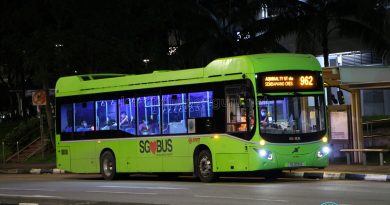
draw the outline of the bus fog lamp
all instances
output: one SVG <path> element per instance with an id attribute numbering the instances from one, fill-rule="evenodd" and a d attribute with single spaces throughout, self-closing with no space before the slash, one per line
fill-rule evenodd
<path id="1" fill-rule="evenodd" d="M 329 154 L 331 150 L 330 149 L 328 146 L 324 146 L 322 149 L 322 152 L 325 154 Z"/>
<path id="2" fill-rule="evenodd" d="M 268 151 L 261 149 L 263 150 L 259 150 L 259 155 L 264 158 L 265 156 L 266 158 L 267 152 Z"/>
<path id="3" fill-rule="evenodd" d="M 325 147 L 321 147 L 323 148 L 317 152 L 317 157 L 320 158 L 321 158 L 329 154 L 331 150 L 330 149 L 328 146 L 323 146 Z"/>
<path id="4" fill-rule="evenodd" d="M 262 149 L 258 151 L 258 153 L 260 156 L 261 157 L 265 159 L 272 160 L 273 158 L 273 156 L 271 152 L 264 149 Z"/>

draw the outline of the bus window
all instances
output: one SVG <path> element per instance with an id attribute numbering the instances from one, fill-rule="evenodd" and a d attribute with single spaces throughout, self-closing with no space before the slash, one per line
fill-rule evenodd
<path id="1" fill-rule="evenodd" d="M 75 119 L 75 123 L 74 128 L 75 126 L 75 132 L 80 132 L 91 131 L 95 130 L 94 127 L 94 104 L 93 100 L 88 102 L 76 103 L 74 105 Z"/>
<path id="2" fill-rule="evenodd" d="M 159 135 L 160 133 L 160 96 L 147 96 L 143 97 L 138 97 L 137 100 L 138 105 L 137 113 L 138 119 L 137 117 L 138 123 L 137 122 L 138 129 L 138 135 Z"/>
<path id="3" fill-rule="evenodd" d="M 212 117 L 213 115 L 213 101 L 212 103 L 213 96 L 213 92 L 211 91 L 207 91 L 203 92 L 197 92 L 189 93 L 189 118 L 197 118 Z"/>
<path id="4" fill-rule="evenodd" d="M 274 97 L 267 97 L 259 98 L 259 103 L 260 113 L 259 117 L 260 121 L 260 129 L 261 133 L 280 135 L 283 134 L 306 134 L 310 133 L 321 132 L 325 130 L 325 125 L 324 102 L 323 97 L 318 95 L 319 96 L 302 96 Z M 262 121 L 262 112 L 265 112 L 266 118 Z"/>
<path id="5" fill-rule="evenodd" d="M 61 105 L 61 120 L 60 118 L 61 124 L 61 132 L 67 132 L 65 133 L 72 132 L 73 130 L 73 104 L 63 104 L 65 105 Z"/>
<path id="6" fill-rule="evenodd" d="M 227 132 L 244 132 L 248 131 L 247 126 L 247 107 L 250 107 L 249 112 L 249 117 L 251 128 L 254 126 L 254 103 L 252 98 L 248 100 L 249 105 L 245 105 L 246 101 L 244 97 L 244 93 L 242 90 L 240 85 L 236 86 L 225 87 L 227 109 Z"/>
<path id="7" fill-rule="evenodd" d="M 100 101 L 96 101 L 96 129 L 99 130 L 116 130 L 117 128 L 117 101 L 115 100 L 104 100 Z"/>
<path id="8" fill-rule="evenodd" d="M 131 134 L 136 135 L 136 122 L 135 124 L 136 118 L 135 119 L 136 113 L 136 111 L 135 113 L 136 107 L 135 102 L 135 98 L 123 98 L 119 100 L 119 129 L 126 132 Z"/>
<path id="9" fill-rule="evenodd" d="M 177 94 L 163 95 L 162 98 L 163 102 L 162 103 L 162 110 L 163 130 L 163 134 L 180 134 L 187 133 L 186 114 L 186 94 L 184 93 L 179 93 L 181 94 Z"/>

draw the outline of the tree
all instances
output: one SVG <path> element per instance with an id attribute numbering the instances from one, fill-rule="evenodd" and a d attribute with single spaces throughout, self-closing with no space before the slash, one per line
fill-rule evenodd
<path id="1" fill-rule="evenodd" d="M 324 65 L 328 66 L 328 58 L 330 50 L 329 46 L 329 42 L 337 38 L 344 37 L 349 37 L 345 41 L 358 39 L 361 43 L 377 48 L 385 42 L 383 34 L 383 29 L 381 26 L 377 27 L 384 19 L 383 5 L 377 3 L 380 1 L 357 0 L 359 1 L 347 0 L 314 0 L 274 1 L 265 0 L 259 1 L 268 6 L 271 14 L 274 14 L 268 18 L 259 20 L 251 28 L 252 33 L 259 33 L 259 39 L 280 39 L 294 34 L 296 38 L 297 52 L 309 52 L 316 54 L 316 48 L 320 47 L 324 58 Z"/>

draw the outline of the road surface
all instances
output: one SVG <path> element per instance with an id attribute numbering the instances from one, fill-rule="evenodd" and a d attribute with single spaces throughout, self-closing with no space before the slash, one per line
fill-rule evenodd
<path id="1" fill-rule="evenodd" d="M 222 178 L 218 183 L 201 183 L 190 177 L 182 177 L 175 179 L 163 179 L 155 177 L 131 177 L 125 180 L 113 181 L 105 181 L 97 175 L 83 175 L 77 174 L 54 175 L 50 174 L 34 175 L 0 174 L 0 204 L 16 204 L 22 202 L 26 202 L 42 204 L 108 204 L 107 202 L 114 204 L 122 203 L 129 204 L 171 204 L 175 205 L 190 204 L 210 204 L 217 205 L 250 204 L 285 205 L 290 204 L 319 205 L 325 202 L 334 202 L 338 204 L 351 205 L 381 204 L 386 205 L 390 204 L 390 183 L 382 182 L 331 180 L 281 179 L 270 183 L 261 178 Z"/>

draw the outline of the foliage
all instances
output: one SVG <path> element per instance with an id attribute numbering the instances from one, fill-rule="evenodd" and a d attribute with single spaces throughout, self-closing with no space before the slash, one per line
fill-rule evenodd
<path id="1" fill-rule="evenodd" d="M 4 139 L 5 135 L 11 131 L 14 127 L 18 126 L 21 120 L 15 120 L 17 119 L 10 121 L 4 121 L 0 123 L 0 141 L 4 141 Z"/>
<path id="2" fill-rule="evenodd" d="M 317 54 L 322 52 L 325 56 L 336 48 L 332 46 L 339 38 L 358 39 L 360 47 L 369 46 L 381 53 L 386 53 L 389 49 L 390 40 L 387 34 L 389 30 L 388 19 L 381 0 L 293 0 L 289 1 L 255 0 L 166 0 L 140 1 L 114 0 L 110 1 L 98 0 L 91 2 L 75 0 L 62 1 L 58 0 L 36 0 L 32 1 L 15 0 L 11 1 L 0 1 L 0 90 L 11 97 L 2 99 L 0 103 L 14 109 L 28 103 L 20 100 L 26 89 L 47 88 L 54 88 L 56 80 L 61 76 L 77 74 L 98 73 L 146 73 L 156 69 L 171 68 L 175 69 L 205 66 L 214 58 L 236 55 L 267 52 L 289 52 L 282 40 L 289 38 L 296 47 L 291 51 Z M 258 18 L 262 11 L 266 6 L 269 18 Z M 171 47 L 176 47 L 176 52 L 167 55 Z M 356 45 L 350 46 L 346 50 L 357 49 Z M 146 65 L 142 59 L 151 59 Z M 23 92 L 17 95 L 10 90 Z"/>
<path id="3" fill-rule="evenodd" d="M 56 161 L 56 155 L 55 150 L 49 150 L 51 151 L 46 151 L 44 154 L 44 158 L 42 158 L 42 156 L 41 152 L 38 153 L 31 157 L 32 158 L 27 159 L 25 163 L 55 163 Z"/>
<path id="4" fill-rule="evenodd" d="M 249 30 L 252 34 L 261 33 L 258 37 L 259 41 L 279 39 L 290 37 L 296 39 L 296 52 L 317 54 L 321 52 L 324 56 L 325 66 L 328 66 L 328 56 L 331 51 L 336 52 L 347 50 L 359 50 L 370 47 L 375 48 L 379 51 L 383 51 L 390 48 L 389 43 L 384 32 L 388 19 L 385 15 L 384 5 L 379 3 L 382 1 L 352 0 L 309 0 L 303 1 L 299 0 L 287 1 L 278 1 L 262 0 L 263 4 L 267 4 L 271 14 L 274 14 L 270 18 L 258 20 Z M 344 42 L 345 46 L 339 44 L 333 46 L 340 41 L 341 37 Z M 347 41 L 358 42 L 358 44 L 346 44 Z"/>
<path id="5" fill-rule="evenodd" d="M 39 119 L 35 118 L 31 118 L 31 119 L 21 121 L 18 126 L 14 127 L 11 131 L 6 134 L 3 140 L 4 140 L 6 146 L 10 148 L 11 152 L 16 150 L 16 142 L 19 142 L 20 148 L 24 145 L 26 145 L 34 139 L 38 137 L 39 137 Z"/>

